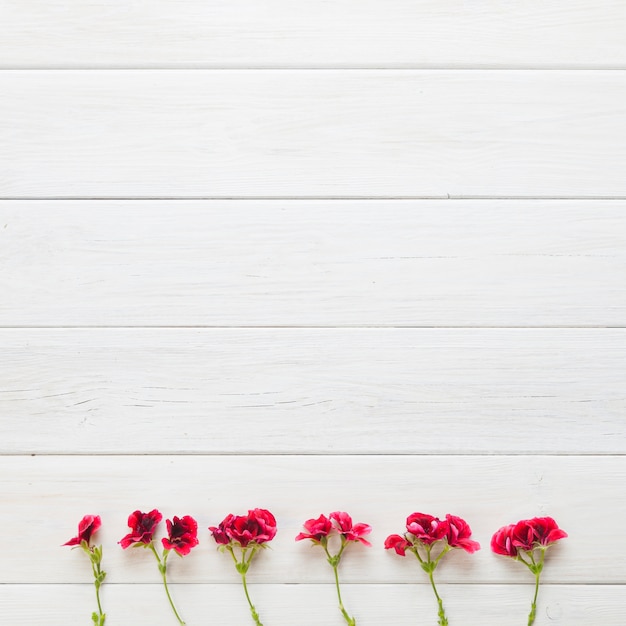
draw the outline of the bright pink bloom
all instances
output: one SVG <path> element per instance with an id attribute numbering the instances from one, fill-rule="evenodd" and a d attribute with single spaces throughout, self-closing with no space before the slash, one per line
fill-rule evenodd
<path id="1" fill-rule="evenodd" d="M 323 537 L 327 537 L 333 528 L 331 521 L 323 513 L 319 518 L 306 520 L 303 525 L 307 532 L 298 534 L 295 540 L 297 541 L 307 539 L 311 539 L 314 543 L 319 543 Z"/>
<path id="2" fill-rule="evenodd" d="M 491 548 L 494 553 L 515 558 L 517 555 L 517 547 L 513 544 L 512 533 L 516 525 L 512 524 L 500 528 L 493 536 L 491 540 Z"/>
<path id="3" fill-rule="evenodd" d="M 101 520 L 100 516 L 89 515 L 85 515 L 79 523 L 78 526 L 78 534 L 63 545 L 68 546 L 80 545 L 84 541 L 88 546 L 92 535 L 101 527 Z"/>
<path id="4" fill-rule="evenodd" d="M 368 547 L 372 544 L 363 537 L 371 532 L 371 527 L 367 524 L 361 523 L 353 524 L 352 519 L 347 513 L 338 511 L 330 513 L 329 517 L 337 531 L 348 541 L 360 542 Z"/>
<path id="5" fill-rule="evenodd" d="M 446 537 L 448 532 L 448 523 L 430 515 L 416 512 L 412 514 L 407 518 L 406 523 L 407 531 L 413 535 L 420 542 L 424 544 L 429 545 Z"/>
<path id="6" fill-rule="evenodd" d="M 128 525 L 131 529 L 131 532 L 121 539 L 118 543 L 125 549 L 132 545 L 139 544 L 150 545 L 157 526 L 162 519 L 162 515 L 158 510 L 154 509 L 148 513 L 143 513 L 138 510 L 132 513 L 128 519 Z"/>
<path id="7" fill-rule="evenodd" d="M 406 550 L 412 547 L 414 545 L 406 539 L 406 538 L 396 534 L 387 537 L 384 544 L 385 549 L 394 549 L 396 553 L 400 556 L 405 556 Z"/>
<path id="8" fill-rule="evenodd" d="M 235 516 L 230 514 L 220 523 L 218 527 L 208 527 L 212 533 L 214 538 L 218 544 L 227 545 L 233 542 L 239 544 L 242 548 L 252 544 L 258 545 L 271 541 L 275 536 L 277 531 L 275 518 L 269 510 L 261 509 L 248 510 L 248 514 L 244 516 Z"/>
<path id="9" fill-rule="evenodd" d="M 163 547 L 167 550 L 173 550 L 181 556 L 187 555 L 199 542 L 197 536 L 197 522 L 190 516 L 185 516 L 181 518 L 174 516 L 172 521 L 166 519 L 168 537 L 162 539 Z"/>
<path id="10" fill-rule="evenodd" d="M 447 513 L 446 520 L 448 528 L 446 537 L 448 545 L 453 548 L 461 548 L 469 553 L 473 553 L 480 549 L 480 544 L 476 541 L 470 539 L 471 534 L 471 530 L 466 521 L 459 517 Z"/>
<path id="11" fill-rule="evenodd" d="M 545 547 L 559 540 L 568 536 L 566 532 L 560 529 L 554 519 L 550 517 L 544 517 L 540 518 L 534 518 L 526 520 L 522 520 L 516 524 L 512 532 L 512 538 L 514 545 L 521 549 L 528 551 L 538 546 Z"/>

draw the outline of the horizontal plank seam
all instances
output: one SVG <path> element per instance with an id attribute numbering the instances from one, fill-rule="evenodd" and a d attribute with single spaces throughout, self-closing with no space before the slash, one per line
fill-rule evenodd
<path id="1" fill-rule="evenodd" d="M 321 457 L 325 458 L 330 457 L 405 457 L 409 458 L 433 456 L 444 457 L 490 458 L 495 457 L 503 458 L 528 457 L 538 458 L 575 457 L 625 458 L 626 453 L 578 452 L 546 452 L 536 453 L 532 451 L 506 452 L 484 452 L 470 453 L 466 451 L 460 452 L 421 452 L 417 453 L 399 452 L 304 452 L 300 451 L 290 452 L 248 452 L 239 450 L 235 452 L 206 452 L 186 451 L 182 450 L 175 453 L 169 452 L 122 452 L 118 453 L 102 452 L 91 452 L 87 454 L 83 452 L 39 452 L 35 453 L 21 452 L 0 452 L 0 458 L 67 457 L 79 458 L 104 457 L 116 458 L 121 457 L 231 457 Z"/>
<path id="2" fill-rule="evenodd" d="M 234 64 L 230 66 L 205 64 L 117 65 L 113 63 L 108 65 L 29 65 L 0 65 L 0 71 L 158 71 L 271 71 L 424 71 L 492 71 L 497 72 L 524 71 L 549 72 L 554 71 L 583 72 L 594 71 L 626 71 L 626 65 L 617 64 L 585 65 L 575 64 L 533 65 L 482 65 L 478 64 L 466 65 L 408 64 L 362 65 L 342 65 L 338 64 L 330 65 L 280 65 L 264 64 L 252 65 Z"/>
<path id="3" fill-rule="evenodd" d="M 350 324 L 338 325 L 200 325 L 196 324 L 180 325 L 140 324 L 142 325 L 0 325 L 0 331 L 31 330 L 135 330 L 139 329 L 157 330 L 304 330 L 366 330 L 370 329 L 427 330 L 533 330 L 621 330 L 625 329 L 626 325 L 603 325 L 599 324 L 579 325 L 484 325 L 404 325 L 394 324 L 386 325 Z"/>
<path id="4" fill-rule="evenodd" d="M 541 580 L 541 587 L 625 587 L 626 582 L 550 582 Z M 507 583 L 497 581 L 493 582 L 436 583 L 444 587 L 506 587 L 533 586 L 534 582 Z M 413 580 L 415 581 L 379 582 L 342 582 L 340 586 L 345 587 L 360 585 L 371 587 L 377 586 L 390 587 L 396 587 L 402 585 L 409 587 L 417 585 L 431 585 L 428 581 Z M 248 585 L 258 587 L 276 587 L 281 585 L 295 587 L 322 587 L 335 586 L 335 582 L 280 582 L 276 583 L 254 582 L 248 582 Z M 63 583 L 54 582 L 48 583 L 34 582 L 6 583 L 0 582 L 0 587 L 19 587 L 60 586 L 93 587 L 93 582 Z M 208 583 L 172 582 L 168 581 L 166 586 L 171 587 L 178 585 L 182 587 L 207 587 L 217 585 L 225 585 L 239 588 L 242 584 L 238 582 L 217 581 Z M 142 582 L 122 583 L 106 581 L 106 587 L 127 587 L 139 585 L 145 587 L 161 587 L 162 583 Z"/>
<path id="5" fill-rule="evenodd" d="M 353 201 L 358 200 L 386 201 L 427 200 L 431 201 L 462 200 L 472 201 L 483 200 L 504 201 L 508 200 L 539 201 L 559 200 L 574 201 L 626 201 L 626 196 L 604 196 L 600 195 L 576 196 L 555 195 L 545 196 L 533 196 L 464 195 L 446 194 L 444 195 L 418 195 L 414 196 L 400 195 L 395 196 L 373 195 L 357 196 L 353 195 L 303 196 L 251 196 L 217 195 L 195 196 L 191 195 L 179 196 L 85 196 L 61 196 L 57 195 L 37 196 L 0 196 L 0 201 L 146 201 L 224 201 L 228 200 L 239 201 L 330 201 Z"/>

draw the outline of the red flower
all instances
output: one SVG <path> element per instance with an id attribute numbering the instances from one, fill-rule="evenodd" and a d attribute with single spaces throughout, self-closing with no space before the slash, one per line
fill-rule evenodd
<path id="1" fill-rule="evenodd" d="M 446 537 L 448 532 L 448 523 L 430 515 L 416 512 L 412 514 L 407 518 L 406 523 L 407 531 L 423 544 L 429 545 Z"/>
<path id="2" fill-rule="evenodd" d="M 310 519 L 304 522 L 304 526 L 307 532 L 298 534 L 295 540 L 297 541 L 305 539 L 310 539 L 317 543 L 319 543 L 322 538 L 329 535 L 333 528 L 331 521 L 327 517 L 322 514 L 318 519 Z"/>
<path id="3" fill-rule="evenodd" d="M 235 516 L 230 514 L 220 523 L 218 527 L 209 527 L 216 542 L 223 545 L 227 545 L 233 542 L 238 543 L 243 549 L 250 544 L 259 545 L 271 541 L 275 536 L 277 531 L 275 518 L 270 512 L 264 509 L 254 509 L 248 511 L 248 515 L 242 516 Z"/>
<path id="4" fill-rule="evenodd" d="M 199 542 L 197 536 L 197 522 L 190 516 L 185 516 L 181 518 L 174 516 L 172 521 L 166 519 L 168 537 L 162 539 L 163 547 L 167 550 L 173 550 L 181 556 L 187 555 Z"/>
<path id="5" fill-rule="evenodd" d="M 559 528 L 554 519 L 549 517 L 527 519 L 501 528 L 493 536 L 491 542 L 492 550 L 497 554 L 517 558 L 519 550 L 529 552 L 538 547 L 547 547 L 557 541 L 568 536 L 566 532 Z"/>
<path id="6" fill-rule="evenodd" d="M 216 527 L 208 527 L 217 543 L 223 545 L 227 545 L 230 543 L 231 539 L 227 532 L 227 528 L 229 528 L 231 524 L 235 517 L 234 515 L 230 514 Z"/>
<path id="7" fill-rule="evenodd" d="M 534 518 L 527 520 L 522 520 L 516 524 L 512 532 L 512 538 L 514 545 L 523 550 L 529 551 L 536 547 L 541 546 L 545 547 L 559 540 L 568 536 L 566 532 L 560 529 L 554 519 L 550 517 L 544 517 L 542 518 Z"/>
<path id="8" fill-rule="evenodd" d="M 447 514 L 446 519 L 448 528 L 446 536 L 448 545 L 453 548 L 461 548 L 469 553 L 473 553 L 480 549 L 480 543 L 470 539 L 471 534 L 471 530 L 466 521 L 459 517 Z"/>
<path id="9" fill-rule="evenodd" d="M 119 544 L 125 549 L 132 545 L 139 544 L 149 545 L 153 538 L 154 533 L 158 524 L 162 519 L 162 515 L 158 510 L 154 509 L 148 513 L 143 513 L 137 510 L 130 515 L 128 519 L 128 525 L 131 529 L 131 533 L 128 534 L 119 541 Z"/>
<path id="10" fill-rule="evenodd" d="M 405 556 L 406 550 L 412 547 L 414 545 L 404 537 L 396 534 L 387 537 L 384 544 L 385 549 L 394 549 L 396 553 L 400 556 Z"/>
<path id="11" fill-rule="evenodd" d="M 372 544 L 363 537 L 371 532 L 371 526 L 363 523 L 358 523 L 353 525 L 352 519 L 347 513 L 338 511 L 336 512 L 332 512 L 329 517 L 337 531 L 348 541 L 360 542 L 368 547 Z"/>
<path id="12" fill-rule="evenodd" d="M 80 545 L 84 541 L 88 546 L 92 535 L 101 527 L 101 520 L 100 516 L 89 515 L 85 515 L 79 523 L 78 526 L 78 534 L 63 545 L 68 546 Z"/>
<path id="13" fill-rule="evenodd" d="M 517 555 L 517 547 L 513 544 L 512 533 L 516 525 L 512 524 L 500 528 L 493 536 L 491 540 L 491 548 L 494 553 L 515 558 Z"/>

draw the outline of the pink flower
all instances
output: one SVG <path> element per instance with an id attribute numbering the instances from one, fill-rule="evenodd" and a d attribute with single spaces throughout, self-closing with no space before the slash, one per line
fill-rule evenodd
<path id="1" fill-rule="evenodd" d="M 559 540 L 568 536 L 566 532 L 559 528 L 554 519 L 549 517 L 521 520 L 515 524 L 511 524 L 501 528 L 493 535 L 491 542 L 492 550 L 497 554 L 517 558 L 519 551 L 529 552 L 539 547 L 547 547 Z"/>
<path id="2" fill-rule="evenodd" d="M 512 524 L 500 528 L 493 536 L 491 540 L 491 548 L 494 553 L 515 558 L 517 555 L 517 547 L 513 544 L 512 533 L 516 525 Z"/>
<path id="3" fill-rule="evenodd" d="M 197 536 L 197 522 L 190 516 L 185 516 L 181 518 L 174 516 L 172 521 L 166 519 L 168 537 L 162 539 L 163 547 L 167 550 L 173 550 L 181 556 L 187 555 L 199 542 Z"/>
<path id="4" fill-rule="evenodd" d="M 208 527 L 212 533 L 214 538 L 218 544 L 225 545 L 236 543 L 242 547 L 246 547 L 250 544 L 260 545 L 270 541 L 275 537 L 277 531 L 275 518 L 267 509 L 258 509 L 249 510 L 247 515 L 243 516 L 235 516 L 230 514 L 220 523 L 218 527 Z"/>
<path id="5" fill-rule="evenodd" d="M 131 529 L 131 532 L 122 538 L 118 543 L 125 549 L 132 545 L 142 544 L 146 545 L 150 544 L 157 526 L 162 519 L 162 515 L 158 510 L 154 509 L 148 513 L 143 513 L 138 510 L 132 513 L 128 519 L 128 525 Z"/>
<path id="6" fill-rule="evenodd" d="M 310 519 L 304 522 L 304 527 L 307 532 L 298 534 L 296 537 L 296 541 L 307 539 L 311 539 L 315 543 L 319 543 L 323 537 L 328 537 L 333 528 L 331 521 L 323 514 L 316 519 Z"/>
<path id="7" fill-rule="evenodd" d="M 418 540 L 425 545 L 429 545 L 446 537 L 448 532 L 448 523 L 430 515 L 416 512 L 412 514 L 407 518 L 406 523 L 407 531 L 413 535 Z"/>
<path id="8" fill-rule="evenodd" d="M 78 534 L 63 545 L 66 546 L 72 546 L 79 545 L 84 541 L 88 546 L 92 535 L 101 527 L 101 520 L 100 516 L 89 515 L 85 515 L 79 523 L 78 526 Z"/>
<path id="9" fill-rule="evenodd" d="M 400 556 L 405 556 L 406 550 L 412 547 L 413 544 L 409 542 L 406 538 L 396 534 L 387 537 L 384 544 L 385 549 L 394 549 L 396 553 Z"/>
<path id="10" fill-rule="evenodd" d="M 476 541 L 470 539 L 471 534 L 471 530 L 466 521 L 459 517 L 447 513 L 446 518 L 448 528 L 446 536 L 447 542 L 450 547 L 463 549 L 469 553 L 473 553 L 480 549 L 480 544 Z"/>
<path id="11" fill-rule="evenodd" d="M 352 519 L 347 513 L 338 511 L 336 512 L 332 512 L 329 517 L 337 531 L 348 541 L 360 542 L 368 547 L 372 544 L 363 537 L 371 532 L 371 528 L 368 524 L 360 523 L 353 525 Z"/>
<path id="12" fill-rule="evenodd" d="M 516 524 L 512 532 L 513 543 L 518 547 L 527 551 L 539 546 L 547 546 L 559 540 L 568 536 L 566 532 L 560 529 L 554 519 L 550 517 L 544 517 L 542 518 L 534 518 L 526 520 L 522 520 Z"/>

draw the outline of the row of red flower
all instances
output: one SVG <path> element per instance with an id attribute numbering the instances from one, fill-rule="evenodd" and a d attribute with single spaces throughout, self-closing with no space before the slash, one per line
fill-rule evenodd
<path id="1" fill-rule="evenodd" d="M 431 515 L 415 512 L 406 519 L 407 533 L 390 535 L 385 541 L 385 549 L 393 549 L 402 557 L 417 541 L 427 546 L 444 539 L 450 548 L 461 548 L 470 554 L 480 549 L 480 543 L 471 539 L 471 530 L 466 521 L 457 516 L 447 514 L 444 520 Z M 517 557 L 519 549 L 528 551 L 538 546 L 547 546 L 568 535 L 549 517 L 527 519 L 501 528 L 492 536 L 491 545 L 493 552 L 506 556 Z M 268 510 L 256 508 L 249 511 L 247 515 L 228 515 L 218 526 L 209 528 L 217 544 L 226 545 L 233 541 L 244 547 L 252 543 L 263 544 L 272 540 L 277 532 L 276 518 Z M 363 523 L 353 524 L 351 517 L 345 512 L 333 512 L 328 517 L 324 515 L 304 522 L 305 532 L 298 534 L 296 540 L 310 539 L 317 543 L 335 531 L 347 540 L 372 546 L 364 537 L 371 532 L 371 526 Z M 199 543 L 197 522 L 193 517 L 187 515 L 166 520 L 167 534 L 161 541 L 165 550 L 173 550 L 182 556 L 187 555 Z M 147 513 L 137 510 L 129 515 L 128 522 L 131 531 L 118 542 L 123 549 L 140 544 L 149 545 L 163 516 L 155 509 Z M 86 515 L 79 523 L 78 534 L 63 545 L 74 546 L 84 541 L 89 544 L 91 537 L 101 526 L 101 518 L 96 515 Z"/>
<path id="2" fill-rule="evenodd" d="M 442 601 L 436 590 L 433 574 L 442 557 L 451 549 L 461 549 L 471 554 L 480 549 L 480 544 L 471 538 L 471 530 L 467 522 L 458 516 L 447 514 L 443 520 L 428 514 L 414 512 L 406 519 L 406 533 L 389 535 L 384 544 L 385 549 L 393 549 L 400 557 L 411 551 L 418 560 L 421 567 L 428 575 L 439 605 L 439 625 L 444 626 L 448 624 Z M 257 508 L 248 511 L 247 515 L 229 515 L 217 526 L 208 527 L 221 550 L 230 553 L 241 576 L 253 619 L 258 626 L 262 626 L 257 612 L 250 600 L 246 585 L 246 574 L 255 553 L 275 537 L 277 530 L 276 518 L 269 510 Z M 128 518 L 129 532 L 119 542 L 122 548 L 135 547 L 149 548 L 155 555 L 172 608 L 180 624 L 184 624 L 175 607 L 168 590 L 166 576 L 167 559 L 171 550 L 184 557 L 199 543 L 197 521 L 188 515 L 166 519 L 167 537 L 162 538 L 163 553 L 159 556 L 154 544 L 154 533 L 164 516 L 156 509 L 149 512 L 134 511 Z M 528 623 L 533 624 L 536 608 L 537 589 L 547 547 L 568 535 L 549 517 L 536 517 L 502 527 L 491 538 L 491 548 L 495 553 L 514 558 L 525 564 L 535 576 L 536 588 Z M 356 620 L 347 613 L 342 603 L 337 570 L 345 548 L 352 543 L 372 544 L 365 538 L 372 530 L 366 523 L 354 523 L 346 512 L 336 511 L 304 522 L 305 531 L 298 534 L 296 540 L 311 540 L 314 544 L 322 547 L 329 563 L 334 569 L 340 610 L 348 626 L 355 626 Z M 103 626 L 106 618 L 100 605 L 99 590 L 106 574 L 101 571 L 102 546 L 91 546 L 91 537 L 102 525 L 98 515 L 87 515 L 79 523 L 78 534 L 63 545 L 81 546 L 91 559 L 94 570 L 99 612 L 92 615 L 95 626 Z M 332 554 L 329 539 L 332 535 L 340 537 L 336 553 Z"/>

